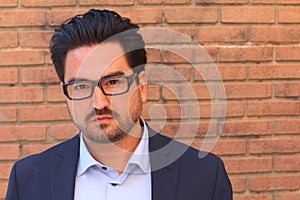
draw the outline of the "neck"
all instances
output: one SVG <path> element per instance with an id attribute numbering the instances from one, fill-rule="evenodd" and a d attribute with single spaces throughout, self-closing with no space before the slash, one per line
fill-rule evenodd
<path id="1" fill-rule="evenodd" d="M 142 127 L 140 125 L 138 126 L 132 126 L 136 128 L 133 128 L 131 131 L 119 140 L 113 143 L 103 144 L 96 143 L 83 136 L 85 142 L 88 149 L 90 153 L 94 158 L 96 160 L 102 164 L 110 167 L 121 173 L 123 172 L 133 152 L 134 152 L 140 141 L 143 133 Z"/>

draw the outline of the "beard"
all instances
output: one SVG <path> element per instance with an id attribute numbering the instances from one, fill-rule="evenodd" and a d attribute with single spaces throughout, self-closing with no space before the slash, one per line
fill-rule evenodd
<path id="1" fill-rule="evenodd" d="M 129 134 L 132 129 L 137 123 L 141 115 L 142 111 L 142 102 L 140 93 L 138 91 L 137 97 L 137 101 L 134 106 L 122 115 L 105 107 L 102 109 L 96 109 L 96 108 L 87 115 L 84 122 L 85 125 L 79 125 L 79 123 L 75 123 L 77 127 L 81 130 L 84 136 L 91 141 L 98 144 L 105 144 L 114 143 L 120 140 Z M 94 119 L 98 116 L 102 115 L 107 115 L 112 117 L 111 121 L 108 125 L 104 123 L 102 124 L 97 123 Z"/>

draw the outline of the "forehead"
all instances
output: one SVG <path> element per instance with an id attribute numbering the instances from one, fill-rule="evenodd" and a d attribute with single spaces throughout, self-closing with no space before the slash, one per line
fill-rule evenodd
<path id="1" fill-rule="evenodd" d="M 101 44 L 90 46 L 85 46 L 77 48 L 68 52 L 66 56 L 65 67 L 65 82 L 68 82 L 70 79 L 79 78 L 94 80 L 107 76 L 116 72 L 122 72 L 126 73 L 128 71 L 132 69 L 128 64 L 125 56 L 124 51 L 120 44 L 116 42 L 110 43 Z"/>

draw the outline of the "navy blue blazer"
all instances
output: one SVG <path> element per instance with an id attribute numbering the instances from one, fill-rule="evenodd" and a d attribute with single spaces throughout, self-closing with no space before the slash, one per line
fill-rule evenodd
<path id="1" fill-rule="evenodd" d="M 152 200 L 232 200 L 232 190 L 230 182 L 221 159 L 209 152 L 204 158 L 199 158 L 199 151 L 161 135 L 155 132 L 149 128 L 149 149 L 150 153 L 152 182 Z M 27 157 L 15 163 L 11 172 L 6 198 L 6 200 L 73 200 L 76 173 L 79 154 L 79 135 L 52 148 L 40 154 Z"/>

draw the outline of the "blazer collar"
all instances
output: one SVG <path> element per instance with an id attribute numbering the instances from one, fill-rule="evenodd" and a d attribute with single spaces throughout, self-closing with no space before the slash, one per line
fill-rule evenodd
<path id="1" fill-rule="evenodd" d="M 175 150 L 173 140 L 167 139 L 169 138 L 164 137 L 157 133 L 155 131 L 148 127 L 149 131 L 149 150 L 151 166 L 152 184 L 152 199 L 155 200 L 176 199 L 178 168 L 178 164 L 176 160 L 181 155 L 176 153 L 180 151 Z"/>
<path id="2" fill-rule="evenodd" d="M 79 137 L 78 135 L 66 142 L 60 148 L 57 156 L 51 167 L 51 200 L 73 200 L 74 198 L 75 180 L 79 155 Z"/>

